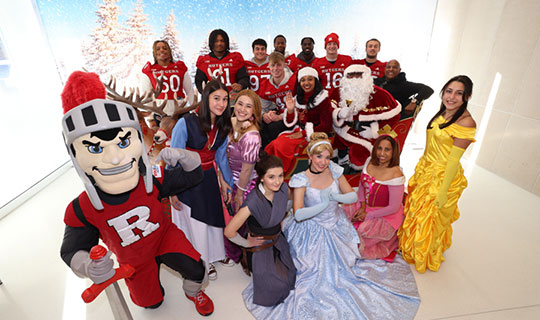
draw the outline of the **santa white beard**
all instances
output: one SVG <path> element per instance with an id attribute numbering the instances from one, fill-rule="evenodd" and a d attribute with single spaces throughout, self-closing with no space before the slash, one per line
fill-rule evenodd
<path id="1" fill-rule="evenodd" d="M 353 114 L 357 114 L 359 112 L 367 106 L 371 97 L 371 94 L 374 93 L 373 83 L 373 79 L 370 75 L 362 78 L 351 78 L 351 79 L 344 77 L 341 79 L 340 92 L 341 101 L 339 103 L 339 107 L 346 107 L 347 105 L 346 100 L 350 100 L 353 102 L 349 105 L 352 108 Z"/>

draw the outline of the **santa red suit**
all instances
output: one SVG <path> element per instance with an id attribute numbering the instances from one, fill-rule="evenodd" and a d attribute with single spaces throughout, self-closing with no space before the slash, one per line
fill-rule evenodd
<path id="1" fill-rule="evenodd" d="M 249 75 L 250 89 L 257 92 L 259 89 L 261 84 L 264 79 L 270 79 L 270 70 L 268 67 L 268 56 L 265 61 L 261 64 L 257 64 L 253 59 L 245 61 L 246 70 Z"/>
<path id="2" fill-rule="evenodd" d="M 333 103 L 333 111 L 332 113 L 334 128 L 340 142 L 344 144 L 349 150 L 349 158 L 351 167 L 357 170 L 361 169 L 372 151 L 373 143 L 378 136 L 378 131 L 387 124 L 393 127 L 399 122 L 401 109 L 401 105 L 385 90 L 373 85 L 373 80 L 370 75 L 370 69 L 366 66 L 355 64 L 346 69 L 340 90 L 341 96 L 341 101 L 337 104 Z M 347 78 L 348 74 L 361 76 L 361 78 Z"/>
<path id="3" fill-rule="evenodd" d="M 147 76 L 142 79 L 142 87 L 144 91 L 148 92 L 156 88 L 157 83 L 156 78 L 163 79 L 163 87 L 161 93 L 157 98 L 159 100 L 163 100 L 166 98 L 169 100 L 163 111 L 168 115 L 172 115 L 174 112 L 174 104 L 173 99 L 175 98 L 181 102 L 183 100 L 187 97 L 190 104 L 194 104 L 194 92 L 191 80 L 185 64 L 181 61 L 173 62 L 164 67 L 157 64 L 146 63 L 142 70 L 142 72 Z"/>
<path id="4" fill-rule="evenodd" d="M 317 70 L 322 85 L 324 89 L 328 91 L 331 100 L 339 101 L 339 89 L 341 80 L 344 74 L 344 70 L 351 64 L 352 60 L 351 56 L 343 55 L 339 54 L 336 61 L 330 62 L 326 57 L 322 57 L 317 59 L 312 63 L 312 67 Z"/>
<path id="5" fill-rule="evenodd" d="M 378 60 L 377 59 L 374 63 L 370 63 L 365 60 L 367 59 L 362 59 L 360 60 L 355 60 L 354 59 L 353 64 L 358 64 L 365 65 L 369 67 L 371 71 L 371 75 L 374 79 L 383 77 L 385 73 L 386 62 L 382 62 Z"/>

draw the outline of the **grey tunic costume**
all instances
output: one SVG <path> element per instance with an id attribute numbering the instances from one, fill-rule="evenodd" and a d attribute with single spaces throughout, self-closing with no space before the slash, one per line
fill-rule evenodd
<path id="1" fill-rule="evenodd" d="M 249 208 L 251 216 L 248 222 L 248 226 L 252 235 L 273 235 L 279 233 L 276 243 L 272 246 L 252 254 L 253 284 L 248 286 L 245 291 L 252 291 L 253 301 L 245 301 L 246 304 L 251 303 L 264 306 L 274 306 L 284 301 L 294 287 L 296 276 L 296 271 L 290 253 L 289 245 L 286 239 L 282 233 L 280 223 L 285 218 L 288 196 L 288 187 L 284 182 L 279 191 L 274 193 L 273 204 L 268 200 L 259 189 L 259 187 L 255 187 L 247 197 L 243 205 Z M 252 216 L 256 221 L 252 221 Z M 245 292 L 242 296 L 246 297 Z M 270 239 L 265 242 L 271 242 Z"/>

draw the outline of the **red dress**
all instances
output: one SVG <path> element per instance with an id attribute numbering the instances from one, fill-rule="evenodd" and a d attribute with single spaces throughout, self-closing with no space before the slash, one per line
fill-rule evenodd
<path id="1" fill-rule="evenodd" d="M 314 99 L 313 106 L 308 109 L 306 105 L 299 104 L 295 97 L 296 107 L 293 114 L 289 114 L 285 110 L 283 120 L 285 125 L 291 129 L 283 132 L 274 140 L 266 146 L 265 151 L 269 154 L 275 155 L 282 159 L 284 167 L 284 172 L 288 172 L 292 164 L 297 152 L 301 152 L 296 148 L 313 132 L 324 132 L 328 134 L 332 131 L 331 103 L 328 94 L 327 90 L 322 90 Z M 302 132 L 302 136 L 294 140 L 289 137 L 296 132 Z"/>

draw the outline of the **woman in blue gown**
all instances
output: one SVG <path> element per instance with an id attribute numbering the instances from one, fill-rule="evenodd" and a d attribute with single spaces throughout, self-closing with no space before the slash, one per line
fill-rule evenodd
<path id="1" fill-rule="evenodd" d="M 325 133 L 313 133 L 308 147 L 310 162 L 308 170 L 294 175 L 289 182 L 290 188 L 294 188 L 294 216 L 289 216 L 284 222 L 283 229 L 291 249 L 291 253 L 297 272 L 295 287 L 283 303 L 273 307 L 264 307 L 251 303 L 253 291 L 250 285 L 243 293 L 244 301 L 249 311 L 258 319 L 412 319 L 416 314 L 420 301 L 415 281 L 408 264 L 398 257 L 391 264 L 381 260 L 362 260 L 358 251 L 359 236 L 338 203 L 354 203 L 357 197 L 343 175 L 343 168 L 330 161 L 333 150 Z"/>

